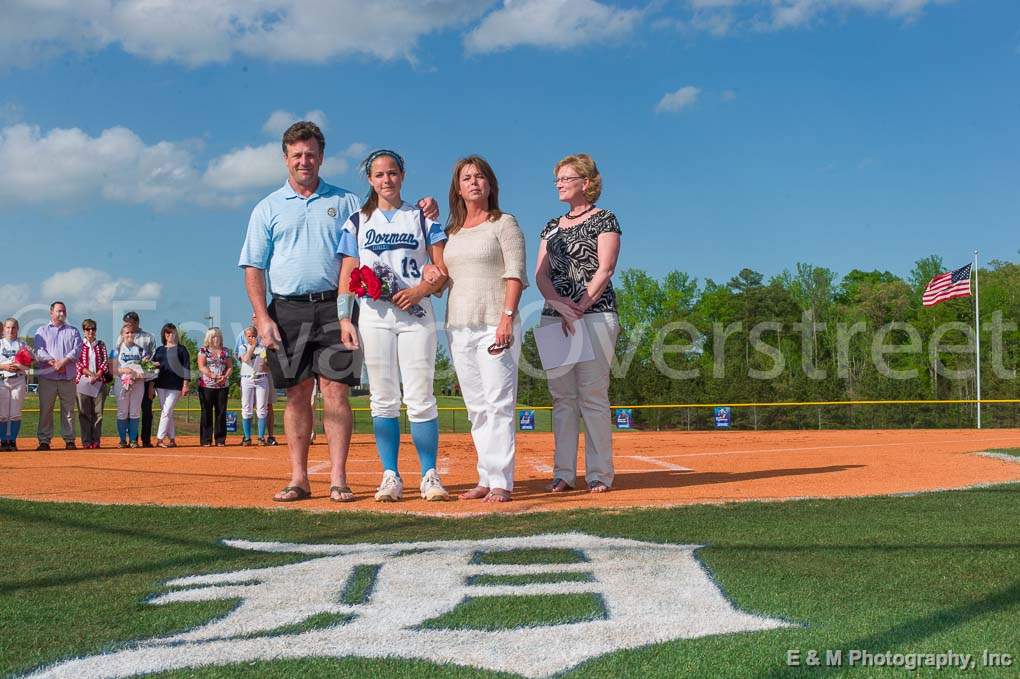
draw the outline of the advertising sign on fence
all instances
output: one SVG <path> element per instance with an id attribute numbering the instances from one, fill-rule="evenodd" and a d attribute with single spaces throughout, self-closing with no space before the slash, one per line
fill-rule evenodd
<path id="1" fill-rule="evenodd" d="M 723 406 L 714 408 L 714 419 L 716 428 L 729 428 L 731 424 L 731 411 L 730 407 Z"/>
<path id="2" fill-rule="evenodd" d="M 226 412 L 226 431 L 233 433 L 237 432 L 237 414 L 233 412 Z"/>
<path id="3" fill-rule="evenodd" d="M 628 408 L 616 408 L 615 424 L 618 429 L 632 429 L 633 421 L 632 409 Z"/>
<path id="4" fill-rule="evenodd" d="M 519 410 L 519 427 L 521 431 L 535 431 L 535 410 Z"/>

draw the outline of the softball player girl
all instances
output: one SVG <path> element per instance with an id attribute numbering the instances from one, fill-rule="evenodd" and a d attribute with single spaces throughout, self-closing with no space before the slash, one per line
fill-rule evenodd
<path id="1" fill-rule="evenodd" d="M 442 271 L 442 251 L 446 236 L 440 224 L 424 217 L 419 208 L 403 202 L 400 192 L 404 174 L 404 161 L 396 152 L 381 149 L 369 155 L 363 164 L 371 189 L 363 208 L 346 221 L 337 252 L 343 257 L 337 303 L 342 342 L 349 348 L 357 348 L 359 330 L 369 379 L 371 412 L 378 453 L 384 469 L 383 479 L 375 495 L 376 501 L 399 501 L 404 487 L 398 471 L 401 390 L 421 468 L 420 493 L 426 501 L 449 499 L 435 467 L 438 451 L 438 415 L 433 385 L 437 341 L 436 323 L 429 295 L 442 287 L 446 278 L 440 275 L 429 282 L 423 276 L 430 260 Z M 353 302 L 350 286 L 351 272 L 358 266 L 378 267 L 391 273 L 399 289 L 391 301 L 361 297 L 358 329 L 350 320 Z"/>
<path id="2" fill-rule="evenodd" d="M 242 446 L 251 446 L 252 421 L 253 411 L 257 418 L 258 443 L 266 446 L 266 427 L 269 404 L 269 381 L 266 349 L 258 341 L 256 328 L 250 327 L 244 331 L 245 344 L 243 351 L 237 356 L 241 364 L 240 375 L 242 426 L 243 435 Z"/>
<path id="3" fill-rule="evenodd" d="M 144 354 L 142 347 L 134 343 L 135 333 L 131 324 L 125 323 L 121 330 L 121 341 L 110 357 L 113 361 L 111 371 L 116 377 L 114 386 L 117 402 L 117 429 L 120 439 L 119 448 L 138 447 L 137 439 L 139 431 L 143 393 L 147 386 L 143 379 L 141 364 Z"/>
<path id="4" fill-rule="evenodd" d="M 21 424 L 21 413 L 27 388 L 25 373 L 27 368 L 16 361 L 15 357 L 24 345 L 18 338 L 19 324 L 15 318 L 7 318 L 3 324 L 3 336 L 0 340 L 0 451 L 14 451 Z"/>

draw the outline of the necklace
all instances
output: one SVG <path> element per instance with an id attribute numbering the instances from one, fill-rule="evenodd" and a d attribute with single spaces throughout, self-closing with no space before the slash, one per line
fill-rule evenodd
<path id="1" fill-rule="evenodd" d="M 589 208 L 575 215 L 569 212 L 565 214 L 565 217 L 569 219 L 576 219 L 590 212 L 596 208 L 596 204 L 592 204 Z"/>

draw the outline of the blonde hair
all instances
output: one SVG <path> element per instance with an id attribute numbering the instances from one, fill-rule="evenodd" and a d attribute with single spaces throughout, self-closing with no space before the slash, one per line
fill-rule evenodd
<path id="1" fill-rule="evenodd" d="M 461 159 L 454 165 L 449 194 L 450 211 L 446 231 L 447 235 L 452 235 L 456 233 L 463 227 L 467 214 L 466 204 L 459 191 L 459 175 L 463 168 L 472 164 L 488 181 L 490 191 L 487 201 L 488 221 L 495 221 L 503 215 L 498 202 L 499 188 L 498 181 L 493 170 L 487 161 L 480 156 L 473 155 Z"/>
<path id="2" fill-rule="evenodd" d="M 12 317 L 7 317 L 3 322 L 4 329 L 10 323 L 14 325 L 15 330 L 14 334 L 16 339 L 20 330 L 20 323 L 16 318 Z"/>
<path id="3" fill-rule="evenodd" d="M 601 195 L 602 185 L 601 177 L 595 161 L 588 154 L 576 154 L 564 157 L 554 166 L 554 176 L 556 176 L 561 168 L 568 165 L 577 172 L 579 176 L 588 180 L 588 185 L 584 192 L 587 199 L 592 203 L 596 202 Z"/>
<path id="4" fill-rule="evenodd" d="M 214 326 L 209 328 L 204 335 L 203 344 L 203 348 L 209 348 L 211 345 L 212 338 L 216 337 L 220 337 L 220 346 L 223 347 L 223 336 L 220 328 Z"/>

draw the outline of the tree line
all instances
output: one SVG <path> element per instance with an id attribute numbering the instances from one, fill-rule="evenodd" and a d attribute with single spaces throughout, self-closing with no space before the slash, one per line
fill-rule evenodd
<path id="1" fill-rule="evenodd" d="M 617 343 L 610 390 L 612 404 L 695 404 L 891 400 L 976 399 L 974 297 L 955 299 L 925 309 L 920 300 L 930 278 L 948 269 L 937 255 L 919 259 L 906 279 L 885 271 L 852 270 L 840 279 L 831 269 L 804 263 L 767 280 L 761 273 L 744 268 L 726 282 L 699 281 L 683 271 L 672 271 L 659 280 L 640 269 L 625 270 L 615 281 L 622 331 Z M 1016 374 L 1020 312 L 1020 264 L 994 260 L 979 271 L 981 383 L 983 399 L 1020 399 Z M 845 406 L 735 409 L 735 423 L 742 427 L 777 428 L 823 426 L 858 427 L 913 426 L 943 427 L 974 426 L 974 404 L 945 405 Z M 637 426 L 667 428 L 712 427 L 711 408 L 693 410 L 636 411 Z M 521 370 L 519 402 L 532 405 L 551 405 L 547 384 L 540 374 L 525 368 Z M 1020 426 L 1020 406 L 985 404 L 982 411 L 985 426 Z M 529 331 L 522 350 L 523 362 L 540 367 L 535 340 Z"/>

